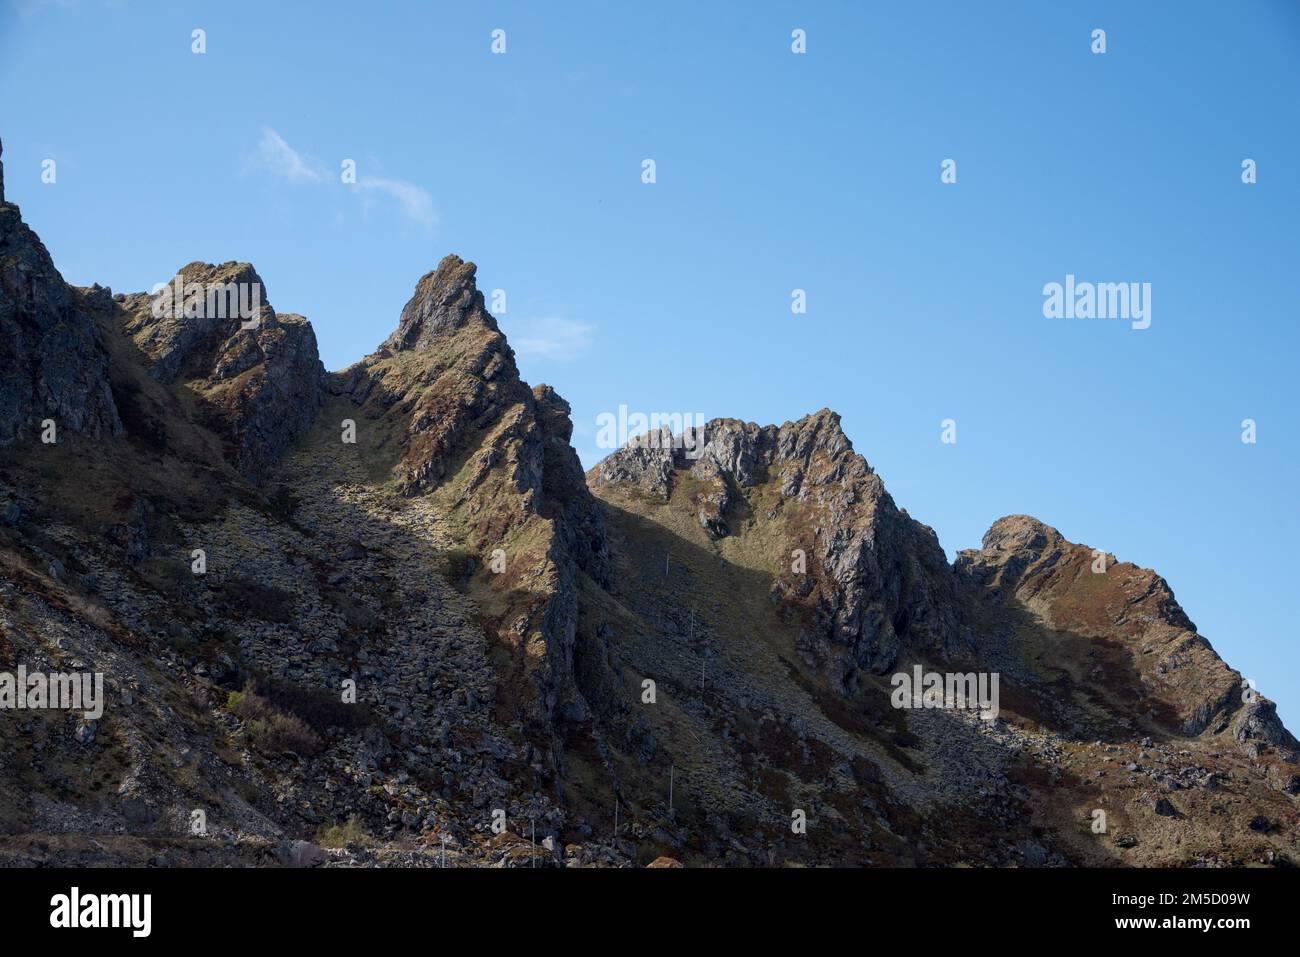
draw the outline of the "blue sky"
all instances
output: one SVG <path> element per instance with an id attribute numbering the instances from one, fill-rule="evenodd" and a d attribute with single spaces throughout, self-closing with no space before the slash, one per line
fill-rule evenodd
<path id="1" fill-rule="evenodd" d="M 373 349 L 391 330 L 418 277 L 450 251 L 478 262 L 480 289 L 505 289 L 509 311 L 499 317 L 530 383 L 551 382 L 574 406 L 575 442 L 587 466 L 598 460 L 597 415 L 618 410 L 687 412 L 779 423 L 829 405 L 902 507 L 935 528 L 948 551 L 975 546 L 997 516 L 1025 511 L 1072 538 L 1159 571 L 1216 649 L 1278 703 L 1288 726 L 1300 732 L 1300 666 L 1293 585 L 1297 544 L 1296 289 L 1300 211 L 1300 5 L 1292 2 L 657 4 L 221 3 L 16 0 L 0 7 L 0 125 L 9 200 L 19 203 L 70 282 L 146 290 L 190 260 L 254 262 L 276 308 L 311 318 L 328 368 L 342 368 Z M 1069 275 L 1096 282 L 1151 282 L 1151 324 L 1043 317 L 1043 286 Z M 807 30 L 807 54 L 790 52 L 792 29 Z M 358 185 L 340 182 L 342 160 L 356 160 Z M 790 313 L 794 288 L 807 290 L 807 314 Z M 940 163 L 957 160 L 957 183 L 940 183 Z M 957 421 L 957 443 L 940 442 L 940 421 Z M 1258 422 L 1257 444 L 1242 444 L 1242 419 Z M 1244 158 L 1257 161 L 1258 183 L 1240 182 Z M 506 30 L 506 54 L 491 53 L 491 31 Z M 1107 53 L 1091 53 L 1093 29 L 1106 30 Z M 57 182 L 41 183 L 41 162 L 56 160 Z M 207 53 L 191 52 L 195 28 L 206 30 Z M 656 183 L 640 181 L 645 158 L 656 160 Z"/>

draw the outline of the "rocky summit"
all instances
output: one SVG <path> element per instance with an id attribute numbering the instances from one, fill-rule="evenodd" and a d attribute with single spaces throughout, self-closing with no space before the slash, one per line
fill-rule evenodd
<path id="1" fill-rule="evenodd" d="M 4 198 L 0 184 L 0 864 L 358 866 L 1280 866 L 1299 862 L 1300 747 L 1265 700 L 1217 655 L 1159 577 L 1020 514 L 996 520 L 979 547 L 948 561 L 934 531 L 899 507 L 828 409 L 776 427 L 730 419 L 640 435 L 585 474 L 571 443 L 570 407 L 551 386 L 528 387 L 475 282 L 475 265 L 449 255 L 418 281 L 390 336 L 353 367 L 326 373 L 308 320 L 273 308 L 263 279 L 248 262 L 185 264 L 163 289 L 124 294 L 66 285 L 41 241 Z"/>

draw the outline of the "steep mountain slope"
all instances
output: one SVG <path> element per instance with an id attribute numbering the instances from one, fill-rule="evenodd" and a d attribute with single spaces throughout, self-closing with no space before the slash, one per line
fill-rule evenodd
<path id="1" fill-rule="evenodd" d="M 628 727 L 629 742 L 654 741 L 652 765 L 675 765 L 681 802 L 711 810 L 689 826 L 696 833 L 763 832 L 776 856 L 799 858 L 799 846 L 822 841 L 821 855 L 872 863 L 1170 864 L 1295 859 L 1296 742 L 1278 723 L 1272 703 L 1255 695 L 1197 633 L 1160 577 L 1109 557 L 1098 573 L 1094 552 L 1031 518 L 1016 515 L 995 522 L 982 547 L 947 566 L 931 532 L 896 508 L 865 461 L 853 452 L 833 413 L 824 411 L 778 428 L 718 420 L 687 436 L 651 435 L 610 456 L 588 475 L 605 508 L 616 566 L 615 596 L 635 613 L 627 628 L 606 628 L 599 656 L 622 663 L 617 671 L 660 678 L 674 689 L 672 708 L 643 708 Z M 992 722 L 955 708 L 900 710 L 891 707 L 892 676 L 917 666 L 949 673 L 998 672 L 1001 712 Z M 790 836 L 788 820 L 795 806 L 820 819 L 804 840 Z M 1097 810 L 1106 813 L 1107 831 L 1093 833 Z M 727 820 L 728 794 L 742 823 Z"/>
<path id="2" fill-rule="evenodd" d="M 899 509 L 828 410 L 776 428 L 720 419 L 686 436 L 646 435 L 584 475 L 570 443 L 569 406 L 548 386 L 529 387 L 474 282 L 475 266 L 450 255 L 419 280 L 390 337 L 352 368 L 324 373 L 309 322 L 274 310 L 252 265 L 190 263 L 178 272 L 179 302 L 68 287 L 14 205 L 0 205 L 0 362 L 0 672 L 102 672 L 106 684 L 102 716 L 45 708 L 9 711 L 0 723 L 0 863 L 531 865 L 646 864 L 664 854 L 691 864 L 1280 864 L 1297 860 L 1297 742 L 1189 622 L 1158 575 L 1107 559 L 1023 515 L 997 521 L 979 548 L 948 564 L 933 532 Z M 1000 675 L 1000 714 L 988 721 L 967 708 L 895 708 L 893 677 L 914 668 Z"/>
<path id="3" fill-rule="evenodd" d="M 420 281 L 394 332 L 377 352 L 335 378 L 334 391 L 355 404 L 365 438 L 357 442 L 389 468 L 388 481 L 403 497 L 431 496 L 462 552 L 456 574 L 476 597 L 499 659 L 503 719 L 522 723 L 542 747 L 557 707 L 571 697 L 572 644 L 576 620 L 575 576 L 580 568 L 600 580 L 605 578 L 603 530 L 591 504 L 577 457 L 570 445 L 569 406 L 548 386 L 530 389 L 519 377 L 512 353 L 474 285 L 475 266 L 450 255 Z"/>

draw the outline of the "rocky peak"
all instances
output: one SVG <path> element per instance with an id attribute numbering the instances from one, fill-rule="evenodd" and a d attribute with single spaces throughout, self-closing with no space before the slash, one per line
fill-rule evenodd
<path id="1" fill-rule="evenodd" d="M 265 473 L 292 441 L 309 428 L 324 398 L 325 375 L 312 326 L 301 316 L 276 314 L 267 297 L 264 282 L 250 263 L 243 262 L 209 263 L 193 262 L 181 268 L 169 284 L 156 294 L 136 294 L 120 298 L 126 317 L 125 330 L 149 360 L 149 375 L 165 383 L 182 381 L 193 384 L 233 450 L 235 465 L 255 479 Z"/>
<path id="2" fill-rule="evenodd" d="M 476 265 L 450 253 L 436 267 L 418 281 L 414 294 L 402 310 L 398 327 L 383 344 L 385 348 L 395 351 L 425 348 L 475 320 L 496 331 L 496 324 L 485 308 L 482 294 L 477 290 L 475 282 Z"/>
<path id="3" fill-rule="evenodd" d="M 675 438 L 670 428 L 664 427 L 630 438 L 626 445 L 612 453 L 594 467 L 590 474 L 593 484 L 642 488 L 665 499 L 669 498 L 677 462 L 674 446 Z"/>
<path id="4" fill-rule="evenodd" d="M 688 509 L 712 540 L 745 533 L 756 524 L 771 525 L 786 542 L 778 567 L 788 568 L 790 550 L 799 549 L 807 555 L 807 571 L 781 572 L 772 585 L 775 600 L 808 621 L 796 643 L 807 661 L 823 665 L 837 688 L 850 688 L 861 670 L 880 672 L 892 666 L 903 651 L 952 651 L 963 645 L 965 634 L 955 599 L 953 574 L 932 530 L 897 509 L 868 463 L 854 451 L 833 410 L 825 409 L 777 427 L 719 418 L 675 438 L 667 426 L 638 437 L 597 465 L 589 475 L 595 487 L 635 486 Z"/>
<path id="5" fill-rule="evenodd" d="M 1099 574 L 1109 574 L 1114 570 L 1129 586 L 1129 590 L 1139 592 L 1133 601 L 1143 600 L 1158 614 L 1159 620 L 1173 627 L 1194 633 L 1196 627 L 1178 604 L 1168 583 L 1153 571 L 1118 561 L 1087 546 L 1070 542 L 1056 529 L 1029 515 L 1010 515 L 997 520 L 983 536 L 981 549 L 960 551 L 955 567 L 958 572 L 991 589 L 1040 589 L 1046 574 L 1063 565 L 1071 567 L 1076 563 L 1086 563 L 1090 571 L 1095 567 L 1105 569 Z"/>
<path id="6" fill-rule="evenodd" d="M 1064 540 L 1059 531 L 1031 516 L 1018 514 L 1003 517 L 994 522 L 982 538 L 982 550 L 989 552 L 1012 552 L 1036 557 Z"/>
<path id="7" fill-rule="evenodd" d="M 852 444 L 843 431 L 839 414 L 826 407 L 817 412 L 781 426 L 777 435 L 777 454 L 781 459 L 809 461 L 815 454 L 831 459 L 835 459 L 845 454 L 854 452 Z"/>
<path id="8" fill-rule="evenodd" d="M 5 203 L 4 188 L 3 161 L 2 163 L 3 145 L 0 141 L 0 204 Z"/>
<path id="9" fill-rule="evenodd" d="M 521 378 L 511 350 L 475 286 L 475 265 L 451 254 L 420 279 L 393 333 L 377 351 L 334 379 L 334 389 L 354 402 L 380 456 L 391 460 L 399 489 L 408 497 L 434 496 L 448 522 L 464 529 L 464 545 L 474 557 L 468 588 L 492 589 L 494 613 L 490 634 L 512 663 L 500 688 L 500 703 L 545 736 L 558 702 L 572 700 L 572 661 L 577 621 L 579 575 L 585 572 L 598 582 L 609 577 L 603 524 L 588 491 L 577 455 L 571 444 L 570 406 L 549 386 L 529 387 Z M 499 574 L 479 559 L 497 553 L 509 555 L 508 570 Z"/>
<path id="10" fill-rule="evenodd" d="M 996 520 L 982 538 L 982 548 L 960 552 L 957 559 L 957 570 L 977 580 L 985 587 L 999 588 L 1006 587 L 1015 588 L 1023 575 L 1032 567 L 1049 567 L 1060 558 L 1062 544 L 1068 544 L 1057 530 L 1028 515 L 1010 515 Z"/>
<path id="11" fill-rule="evenodd" d="M 1140 699 L 1148 717 L 1169 729 L 1190 735 L 1223 732 L 1242 702 L 1241 677 L 1221 660 L 1180 606 L 1167 582 L 1158 574 L 1084 545 L 1068 541 L 1054 528 L 1023 514 L 999 518 L 984 536 L 982 549 L 959 552 L 955 568 L 958 577 L 972 588 L 975 599 L 986 607 L 1026 615 L 1053 634 L 1053 656 L 1065 662 L 1082 647 L 1089 657 L 1088 666 L 1101 676 L 1109 667 L 1113 686 Z M 1275 737 L 1267 713 L 1258 709 L 1246 737 Z"/>
<path id="12" fill-rule="evenodd" d="M 1276 712 L 1276 702 L 1256 695 L 1243 706 L 1233 720 L 1231 729 L 1235 742 L 1249 746 L 1254 745 L 1253 750 L 1258 752 L 1260 745 L 1272 745 L 1292 754 L 1300 753 L 1300 742 L 1283 725 Z"/>
<path id="13" fill-rule="evenodd" d="M 264 284 L 250 263 L 240 262 L 217 264 L 194 262 L 184 265 L 158 294 L 136 294 L 123 301 L 131 317 L 126 330 L 153 362 L 150 375 L 167 383 L 178 378 L 231 378 L 258 361 L 256 345 L 260 328 L 276 326 L 276 315 L 267 298 Z"/>
<path id="14" fill-rule="evenodd" d="M 728 418 L 713 419 L 701 428 L 685 427 L 676 436 L 667 424 L 635 437 L 596 466 L 591 475 L 595 484 L 634 485 L 668 498 L 674 473 L 687 473 L 696 478 L 728 482 L 745 489 L 766 480 L 770 471 L 780 473 L 784 495 L 799 495 L 807 487 L 874 475 L 866 460 L 857 454 L 840 426 L 840 415 L 826 408 L 782 426 L 762 426 Z"/>
<path id="15" fill-rule="evenodd" d="M 109 361 L 102 331 L 80 294 L 66 285 L 39 237 L 24 223 L 17 205 L 0 203 L 0 366 L 0 445 L 37 435 L 45 418 L 53 419 L 57 427 L 97 437 L 121 434 L 122 425 L 110 388 Z"/>

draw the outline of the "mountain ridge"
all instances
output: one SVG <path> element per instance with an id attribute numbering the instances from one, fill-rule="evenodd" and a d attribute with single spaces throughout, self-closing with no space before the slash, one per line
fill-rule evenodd
<path id="1" fill-rule="evenodd" d="M 9 373 L 0 408 L 0 664 L 106 670 L 110 706 L 100 720 L 46 712 L 0 730 L 0 859 L 6 862 L 302 863 L 438 866 L 449 847 L 453 865 L 627 865 L 669 856 L 690 864 L 1279 865 L 1295 861 L 1299 744 L 1199 633 L 1159 574 L 1097 554 L 1030 516 L 1005 516 L 950 563 L 932 530 L 899 507 L 828 408 L 778 426 L 720 418 L 678 437 L 665 429 L 636 438 L 584 473 L 572 445 L 571 408 L 550 385 L 529 386 L 475 283 L 475 264 L 450 254 L 419 279 L 393 330 L 371 354 L 342 370 L 325 371 L 309 321 L 274 309 L 250 263 L 189 263 L 177 272 L 178 287 L 256 292 L 249 315 L 200 309 L 160 314 L 154 296 L 69 287 L 12 203 L 0 205 L 0 363 Z M 988 721 L 962 709 L 891 707 L 890 678 L 914 669 L 1001 675 L 1001 714 Z M 208 835 L 188 831 L 194 809 L 205 811 Z M 44 419 L 54 420 L 56 441 L 38 441 Z M 1113 825 L 1100 833 L 1090 827 L 1100 809 Z"/>

